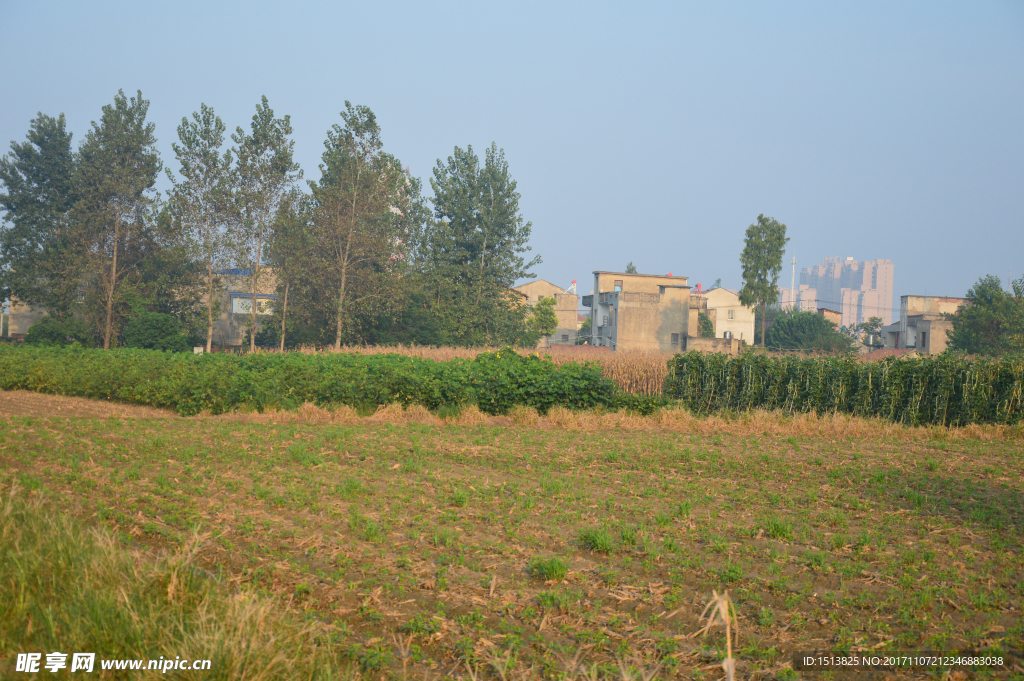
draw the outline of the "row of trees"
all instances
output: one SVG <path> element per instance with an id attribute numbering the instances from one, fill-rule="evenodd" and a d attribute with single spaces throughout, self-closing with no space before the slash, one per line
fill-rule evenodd
<path id="1" fill-rule="evenodd" d="M 104 349 L 121 343 L 129 320 L 152 312 L 173 316 L 210 350 L 222 287 L 219 271 L 242 271 L 250 297 L 248 346 L 403 342 L 468 345 L 534 342 L 547 324 L 535 319 L 509 288 L 541 260 L 527 257 L 531 225 L 519 214 L 518 193 L 502 151 L 492 144 L 480 159 L 470 146 L 437 163 L 430 180 L 434 195 L 428 202 L 421 195 L 421 186 L 383 146 L 380 128 L 371 109 L 346 103 L 339 122 L 328 131 L 317 180 L 301 187 L 303 172 L 295 161 L 290 117 L 277 117 L 264 96 L 247 130 L 238 126 L 227 149 L 227 126 L 207 104 L 181 123 L 173 147 L 179 171 L 166 171 L 173 187 L 166 198 L 155 190 L 162 167 L 153 124 L 147 121 L 148 100 L 119 93 L 75 150 L 64 118 L 40 114 L 32 121 L 25 143 L 15 143 L 0 163 L 0 206 L 6 213 L 0 236 L 0 295 L 44 308 L 54 321 L 87 327 Z M 256 296 L 271 287 L 278 293 L 271 323 L 260 323 Z"/>

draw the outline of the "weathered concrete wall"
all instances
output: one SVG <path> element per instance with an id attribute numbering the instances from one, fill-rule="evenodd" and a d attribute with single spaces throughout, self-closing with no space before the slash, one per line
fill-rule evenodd
<path id="1" fill-rule="evenodd" d="M 595 274 L 594 295 L 604 292 L 614 292 L 615 281 L 623 281 L 622 290 L 626 292 L 651 293 L 660 293 L 660 287 L 687 286 L 688 277 L 678 276 L 639 274 L 630 274 L 614 272 L 596 271 Z"/>
<path id="2" fill-rule="evenodd" d="M 954 314 L 967 304 L 967 300 L 963 298 L 952 297 L 920 296 L 909 295 L 901 297 L 901 316 Z"/>
<path id="3" fill-rule="evenodd" d="M 16 299 L 12 299 L 10 305 L 10 313 L 8 319 L 8 326 L 5 327 L 4 333 L 7 337 L 21 339 L 27 333 L 29 329 L 46 315 L 44 310 L 40 308 L 36 308 L 20 302 Z"/>
<path id="4" fill-rule="evenodd" d="M 901 297 L 899 343 L 899 347 L 917 347 L 919 343 L 917 334 L 914 327 L 920 319 L 941 320 L 944 314 L 954 314 L 968 303 L 965 298 L 933 296 L 919 296 L 909 295 Z"/>
<path id="5" fill-rule="evenodd" d="M 743 343 L 738 339 L 709 338 L 695 337 L 691 336 L 686 339 L 685 351 L 695 351 L 707 354 L 716 353 L 722 353 L 733 356 L 737 356 Z"/>
<path id="6" fill-rule="evenodd" d="M 591 313 L 593 344 L 616 349 L 649 349 L 670 350 L 680 348 L 689 332 L 689 290 L 687 277 L 662 275 L 630 274 L 615 272 L 595 271 Z M 675 333 L 676 343 L 671 342 Z"/>
<path id="7" fill-rule="evenodd" d="M 612 327 L 613 349 L 618 350 L 680 350 L 685 342 L 689 324 L 689 291 L 685 288 L 667 288 L 664 293 L 622 292 L 614 295 L 610 306 L 615 309 Z"/>
<path id="8" fill-rule="evenodd" d="M 556 301 L 555 310 L 558 321 L 558 327 L 550 339 L 552 344 L 566 344 L 575 345 L 577 338 L 577 317 L 579 306 L 579 296 L 572 293 L 558 293 L 554 295 Z"/>
<path id="9" fill-rule="evenodd" d="M 922 319 L 916 323 L 916 347 L 919 352 L 931 354 L 944 352 L 948 345 L 948 339 L 947 332 L 952 330 L 952 322 L 938 319 Z"/>
<path id="10" fill-rule="evenodd" d="M 835 325 L 837 328 L 842 325 L 843 314 L 826 308 L 818 308 L 817 311 L 818 315 L 823 317 L 828 321 Z"/>

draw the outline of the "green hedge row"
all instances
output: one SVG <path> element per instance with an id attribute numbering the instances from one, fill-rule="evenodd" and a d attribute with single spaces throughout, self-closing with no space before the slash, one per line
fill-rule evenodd
<path id="1" fill-rule="evenodd" d="M 952 354 L 913 359 L 895 358 L 874 362 L 859 362 L 851 358 L 774 358 L 758 354 L 747 354 L 732 358 L 724 355 L 701 355 L 692 351 L 670 359 L 664 394 L 698 414 L 727 409 L 746 410 L 757 408 L 798 412 L 837 413 L 879 417 L 909 425 L 931 424 L 957 426 L 975 423 L 1010 424 L 1024 421 L 1024 356 L 995 359 L 971 359 Z"/>
<path id="2" fill-rule="evenodd" d="M 68 348 L 0 347 L 0 389 L 22 389 L 45 393 L 77 396 L 172 409 L 185 416 L 208 410 L 216 415 L 246 404 L 259 410 L 271 407 L 290 409 L 307 402 L 319 405 L 346 405 L 371 408 L 393 403 L 422 405 L 432 410 L 474 404 L 488 414 L 501 414 L 518 405 L 532 407 L 545 414 L 554 405 L 576 409 L 598 407 L 631 407 L 635 399 L 618 394 L 615 385 L 601 375 L 600 367 L 587 363 L 554 365 L 550 360 L 506 350 L 480 355 L 472 360 L 435 361 L 402 355 L 216 354 L 197 355 L 126 349 L 109 351 Z"/>

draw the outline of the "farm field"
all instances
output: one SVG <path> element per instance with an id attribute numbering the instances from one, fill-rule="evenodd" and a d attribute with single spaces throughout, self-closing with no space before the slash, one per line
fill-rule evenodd
<path id="1" fill-rule="evenodd" d="M 719 625 L 697 636 L 711 592 L 728 590 L 740 620 L 732 645 L 740 678 L 807 678 L 790 668 L 794 651 L 982 650 L 1003 653 L 1024 648 L 1024 442 L 1020 427 L 908 428 L 866 420 L 764 414 L 700 419 L 667 410 L 651 417 L 573 413 L 557 408 L 543 418 L 521 407 L 504 417 L 486 417 L 473 409 L 445 422 L 425 410 L 390 407 L 367 419 L 348 409 L 183 418 L 120 406 L 118 414 L 48 417 L 44 403 L 36 410 L 4 411 L 0 471 L 4 493 L 42 500 L 44 507 L 116 532 L 126 547 L 156 557 L 175 553 L 198 536 L 189 560 L 230 592 L 254 592 L 308 625 L 315 644 L 369 677 L 421 678 L 451 674 L 466 678 L 720 678 L 726 631 Z M 1024 678 L 1020 659 L 1003 670 L 971 670 L 970 678 Z M 75 414 L 75 399 L 35 397 L 62 401 L 63 414 Z M 932 678 L 934 673 L 906 671 L 900 677 Z"/>

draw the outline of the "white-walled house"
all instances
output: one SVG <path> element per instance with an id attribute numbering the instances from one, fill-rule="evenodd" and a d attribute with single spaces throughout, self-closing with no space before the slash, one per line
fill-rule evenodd
<path id="1" fill-rule="evenodd" d="M 711 319 L 713 324 L 716 338 L 726 338 L 726 331 L 735 339 L 746 341 L 747 344 L 753 345 L 755 321 L 753 308 L 740 305 L 738 292 L 723 288 L 713 288 L 700 294 L 707 301 L 708 315 Z"/>

